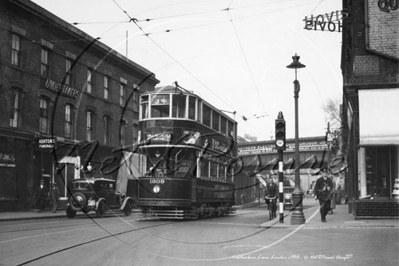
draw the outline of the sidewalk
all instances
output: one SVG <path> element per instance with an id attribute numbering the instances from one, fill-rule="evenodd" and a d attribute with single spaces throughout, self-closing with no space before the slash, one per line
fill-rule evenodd
<path id="1" fill-rule="evenodd" d="M 355 227 L 386 227 L 399 228 L 399 219 L 369 219 L 355 220 L 354 215 L 348 212 L 348 205 L 336 205 L 336 208 L 333 214 L 327 215 L 327 222 L 325 223 L 321 222 L 318 204 L 314 200 L 313 198 L 304 198 L 303 203 L 305 207 L 303 211 L 306 221 L 303 226 L 310 227 L 342 227 L 346 228 Z M 16 212 L 4 212 L 0 213 L 0 222 L 7 221 L 41 219 L 66 217 L 66 214 L 64 210 L 58 210 L 55 214 L 50 210 L 40 213 L 36 211 Z M 291 225 L 291 212 L 285 209 L 284 214 L 284 223 L 279 223 L 279 215 L 277 212 L 277 218 L 271 221 L 261 224 L 260 227 L 273 228 L 290 228 L 294 229 L 303 225 Z M 259 205 L 257 201 L 247 204 L 234 206 L 237 210 L 260 206 L 265 207 L 263 202 Z M 82 212 L 78 212 L 76 216 L 87 216 Z"/>
<path id="2" fill-rule="evenodd" d="M 399 219 L 366 219 L 356 220 L 352 213 L 348 213 L 348 205 L 336 205 L 336 207 L 333 214 L 328 214 L 326 218 L 327 222 L 321 222 L 321 218 L 319 210 L 319 203 L 309 208 L 304 209 L 303 211 L 305 218 L 305 225 L 291 225 L 291 212 L 285 211 L 284 215 L 284 219 L 283 223 L 279 223 L 279 215 L 277 212 L 277 218 L 271 221 L 261 224 L 260 227 L 269 228 L 290 228 L 295 229 L 300 226 L 304 226 L 307 228 L 316 228 L 320 227 L 337 228 L 345 228 L 368 227 L 386 227 L 399 228 Z M 314 199 L 304 199 L 304 206 L 307 206 L 311 205 L 307 202 L 313 201 L 314 203 Z"/>

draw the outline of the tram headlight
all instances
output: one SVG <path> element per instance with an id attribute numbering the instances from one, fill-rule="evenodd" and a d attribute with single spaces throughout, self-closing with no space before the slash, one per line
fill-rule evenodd
<path id="1" fill-rule="evenodd" d="M 153 188 L 153 192 L 155 193 L 159 193 L 160 189 L 160 186 L 159 185 L 155 185 Z"/>

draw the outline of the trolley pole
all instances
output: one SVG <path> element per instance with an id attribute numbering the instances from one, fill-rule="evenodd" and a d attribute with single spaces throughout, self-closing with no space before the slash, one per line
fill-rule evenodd
<path id="1" fill-rule="evenodd" d="M 280 223 L 284 223 L 284 209 L 283 182 L 283 151 L 281 150 L 278 151 L 279 157 L 279 164 L 278 162 L 279 168 L 279 209 L 279 221 Z"/>

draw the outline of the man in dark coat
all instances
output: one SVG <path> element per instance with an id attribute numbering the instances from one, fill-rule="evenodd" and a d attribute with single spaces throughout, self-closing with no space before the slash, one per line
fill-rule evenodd
<path id="1" fill-rule="evenodd" d="M 333 185 L 332 181 L 329 177 L 328 179 L 329 169 L 325 168 L 322 168 L 321 171 L 322 177 L 318 178 L 315 184 L 314 189 L 314 196 L 316 200 L 319 200 L 321 218 L 322 222 L 326 222 L 326 216 L 329 210 L 330 210 L 331 202 L 331 194 L 333 191 Z"/>
<path id="2" fill-rule="evenodd" d="M 36 191 L 35 197 L 36 203 L 36 207 L 38 208 L 38 212 L 40 212 L 44 211 L 44 200 L 46 199 L 48 191 L 47 187 L 44 184 L 44 180 L 41 180 L 38 188 Z"/>
<path id="3" fill-rule="evenodd" d="M 57 209 L 58 203 L 60 196 L 59 188 L 58 187 L 56 183 L 54 183 L 52 184 L 51 197 L 52 201 L 53 213 L 55 213 Z"/>

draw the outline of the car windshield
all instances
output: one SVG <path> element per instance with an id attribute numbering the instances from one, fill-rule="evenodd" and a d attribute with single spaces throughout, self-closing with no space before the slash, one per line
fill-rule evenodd
<path id="1" fill-rule="evenodd" d="M 79 182 L 77 182 L 73 184 L 73 189 L 78 190 L 91 190 L 91 186 L 87 183 Z"/>

